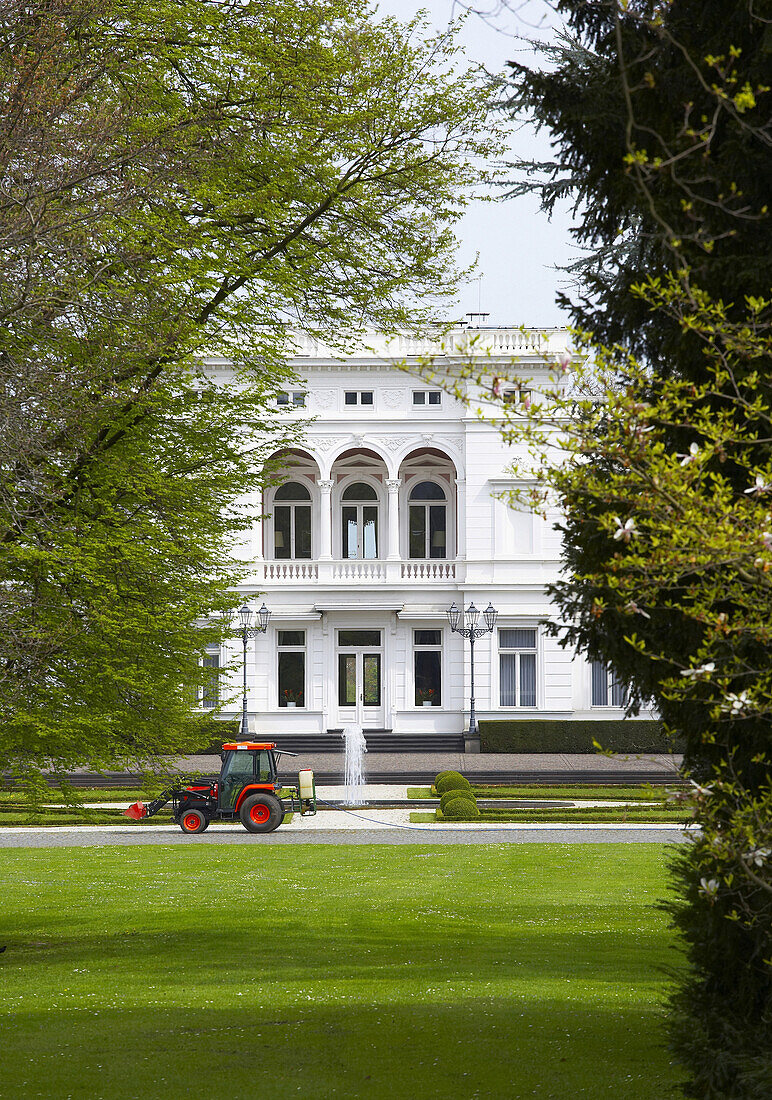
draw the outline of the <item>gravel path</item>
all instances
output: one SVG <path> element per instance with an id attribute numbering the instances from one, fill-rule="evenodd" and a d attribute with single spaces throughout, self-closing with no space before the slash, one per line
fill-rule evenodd
<path id="1" fill-rule="evenodd" d="M 296 820 L 271 835 L 250 835 L 238 825 L 214 824 L 202 835 L 185 835 L 175 826 L 145 826 L 5 827 L 0 833 L 0 848 L 86 847 L 111 845 L 262 844 L 417 844 L 592 843 L 681 843 L 687 834 L 684 829 L 667 824 L 657 825 L 590 824 L 581 826 L 554 825 L 490 824 L 456 826 L 404 825 L 386 816 L 405 811 L 367 811 L 369 820 L 361 818 L 357 823 L 342 827 L 332 819 L 343 816 L 331 811 L 314 819 Z M 307 827 L 311 821 L 318 822 L 312 827 Z"/>

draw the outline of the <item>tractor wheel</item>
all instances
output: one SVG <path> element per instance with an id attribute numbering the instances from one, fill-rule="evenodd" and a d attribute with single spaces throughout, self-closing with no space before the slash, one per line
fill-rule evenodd
<path id="1" fill-rule="evenodd" d="M 201 810 L 197 809 L 187 809 L 182 812 L 179 819 L 179 823 L 183 832 L 191 834 L 200 833 L 206 830 L 209 824 L 209 820 Z"/>
<path id="2" fill-rule="evenodd" d="M 267 833 L 275 831 L 283 821 L 284 811 L 280 801 L 273 793 L 268 792 L 251 795 L 244 799 L 239 810 L 240 819 L 246 830 L 252 833 Z"/>

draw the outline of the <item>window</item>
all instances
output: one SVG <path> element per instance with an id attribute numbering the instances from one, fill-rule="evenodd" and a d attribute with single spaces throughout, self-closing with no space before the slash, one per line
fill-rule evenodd
<path id="1" fill-rule="evenodd" d="M 503 394 L 503 400 L 505 404 L 516 405 L 521 404 L 527 407 L 532 403 L 532 389 L 521 387 L 506 389 Z"/>
<path id="2" fill-rule="evenodd" d="M 536 707 L 536 658 L 537 632 L 535 628 L 500 628 L 499 633 L 500 695 L 500 706 L 505 707 Z"/>
<path id="3" fill-rule="evenodd" d="M 285 708 L 305 707 L 305 630 L 278 630 L 277 635 L 278 663 L 278 707 Z"/>
<path id="4" fill-rule="evenodd" d="M 411 490 L 409 500 L 409 558 L 445 558 L 447 554 L 447 513 L 445 493 L 441 486 L 434 482 L 423 481 L 419 483 Z"/>
<path id="5" fill-rule="evenodd" d="M 306 395 L 303 391 L 286 392 L 282 391 L 277 396 L 277 405 L 286 407 L 290 406 L 300 408 L 305 407 L 306 399 Z"/>
<path id="6" fill-rule="evenodd" d="M 279 559 L 311 559 L 311 497 L 308 488 L 298 482 L 290 482 L 278 487 L 274 497 L 273 523 L 274 537 L 274 558 Z"/>
<path id="7" fill-rule="evenodd" d="M 415 629 L 414 634 L 414 670 L 415 706 L 442 706 L 441 679 L 441 653 L 442 631 L 438 629 Z"/>
<path id="8" fill-rule="evenodd" d="M 205 709 L 215 709 L 219 702 L 219 680 L 220 658 L 219 648 L 209 648 L 202 659 L 202 667 L 206 670 L 200 692 L 200 705 Z"/>
<path id="9" fill-rule="evenodd" d="M 363 482 L 354 482 L 343 491 L 341 512 L 342 528 L 342 557 L 350 559 L 358 558 L 373 559 L 378 557 L 378 495 L 372 486 Z"/>
<path id="10" fill-rule="evenodd" d="M 373 406 L 373 391 L 345 391 L 344 398 L 344 402 L 346 406 Z"/>
<path id="11" fill-rule="evenodd" d="M 592 664 L 592 707 L 624 707 L 626 703 L 626 694 L 624 685 L 617 681 L 612 670 L 603 661 L 595 660 Z"/>
<path id="12" fill-rule="evenodd" d="M 413 405 L 418 406 L 423 406 L 427 405 L 434 406 L 439 406 L 441 403 L 441 391 L 425 391 L 413 391 Z"/>

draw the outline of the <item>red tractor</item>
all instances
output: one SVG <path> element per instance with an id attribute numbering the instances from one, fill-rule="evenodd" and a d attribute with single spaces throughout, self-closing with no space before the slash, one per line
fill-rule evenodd
<path id="1" fill-rule="evenodd" d="M 137 801 L 124 814 L 135 820 L 151 817 L 171 800 L 174 819 L 185 833 L 202 833 L 213 820 L 240 821 L 250 833 L 269 833 L 278 828 L 287 812 L 299 812 L 303 815 L 316 814 L 316 796 L 313 772 L 305 769 L 299 772 L 297 787 L 283 787 L 278 781 L 277 756 L 281 754 L 273 743 L 242 742 L 223 744 L 221 773 L 218 780 L 193 781 L 188 785 L 171 787 L 147 805 Z"/>

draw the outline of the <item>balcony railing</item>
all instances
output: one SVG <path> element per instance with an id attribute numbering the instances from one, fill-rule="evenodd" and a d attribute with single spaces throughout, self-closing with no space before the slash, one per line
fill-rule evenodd
<path id="1" fill-rule="evenodd" d="M 417 560 L 401 561 L 344 559 L 321 561 L 293 560 L 267 561 L 255 563 L 255 571 L 259 583 L 270 585 L 301 584 L 369 584 L 395 582 L 399 583 L 410 582 L 420 584 L 453 581 L 456 577 L 456 562 L 443 560 Z"/>

